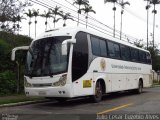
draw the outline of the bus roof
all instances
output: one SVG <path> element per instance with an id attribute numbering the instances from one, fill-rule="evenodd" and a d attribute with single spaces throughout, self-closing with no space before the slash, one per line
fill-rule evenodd
<path id="1" fill-rule="evenodd" d="M 111 41 L 112 41 L 123 44 L 124 45 L 130 46 L 130 47 L 134 48 L 148 52 L 150 52 L 146 50 L 138 47 L 133 44 L 129 43 L 129 42 L 118 39 L 110 36 L 104 33 L 97 31 L 84 28 L 78 27 L 64 27 L 62 28 L 58 28 L 51 30 L 49 30 L 39 36 L 36 40 L 48 37 L 57 36 L 63 36 L 61 35 L 71 36 L 75 37 L 76 34 L 78 34 L 76 33 L 80 31 L 88 33 L 102 38 L 107 39 Z"/>

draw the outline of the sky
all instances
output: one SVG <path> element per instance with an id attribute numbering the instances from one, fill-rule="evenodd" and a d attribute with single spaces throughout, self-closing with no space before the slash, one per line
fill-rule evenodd
<path id="1" fill-rule="evenodd" d="M 138 39 L 142 39 L 146 44 L 146 38 L 147 32 L 146 34 L 147 20 L 147 13 L 145 7 L 147 3 L 146 1 L 142 0 L 128 0 L 129 3 L 130 1 L 130 6 L 126 5 L 123 16 L 123 28 L 122 32 L 128 35 Z M 89 13 L 90 16 L 104 24 L 113 28 L 113 12 L 112 7 L 113 9 L 113 5 L 112 3 L 108 3 L 104 4 L 104 0 L 89 0 L 90 5 L 91 5 L 96 12 L 96 14 L 92 13 Z M 73 3 L 73 0 L 31 0 L 34 1 L 41 1 L 48 5 L 54 8 L 56 5 L 61 7 L 61 9 L 65 12 L 70 12 L 73 16 L 77 17 L 78 16 L 76 12 L 73 11 L 77 11 L 77 8 L 70 4 L 68 3 Z M 157 5 L 156 8 L 157 11 L 156 18 L 155 41 L 156 44 L 160 44 L 160 5 Z M 37 20 L 38 21 L 37 26 L 37 36 L 44 32 L 45 30 L 45 18 L 38 17 Z M 152 15 L 153 6 L 151 6 L 149 13 L 149 41 L 152 41 L 152 37 L 153 25 L 152 27 L 153 21 L 153 13 Z M 120 17 L 121 7 L 118 5 L 116 5 L 117 10 L 116 11 L 116 30 L 120 31 Z M 28 28 L 29 30 L 28 23 L 28 19 L 22 21 L 22 27 L 21 34 L 28 35 Z M 26 10 L 31 9 L 39 9 L 40 13 L 44 13 L 44 10 L 48 11 L 48 9 L 37 4 L 33 3 L 33 6 L 26 8 Z M 98 27 L 105 29 L 111 33 L 112 35 L 113 30 L 107 28 L 103 25 L 96 22 L 90 19 L 89 18 L 89 23 Z M 78 26 L 76 22 L 71 20 L 67 20 L 66 25 L 67 23 L 67 27 L 73 26 L 72 27 Z M 31 31 L 31 37 L 35 39 L 34 28 L 34 18 L 32 18 Z M 53 25 L 53 19 L 49 19 L 48 30 L 54 28 Z M 63 23 L 63 20 L 60 20 L 56 25 L 56 27 L 62 27 Z M 85 16 L 82 14 L 79 19 L 83 19 L 85 22 Z M 85 25 L 78 25 L 81 27 L 85 27 Z M 90 28 L 88 27 L 88 29 L 92 29 Z M 124 0 L 125 3 L 126 0 Z"/>

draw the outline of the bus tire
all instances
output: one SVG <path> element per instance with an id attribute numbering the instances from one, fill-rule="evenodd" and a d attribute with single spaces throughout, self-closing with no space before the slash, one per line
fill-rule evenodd
<path id="1" fill-rule="evenodd" d="M 95 95 L 91 96 L 93 102 L 97 103 L 101 101 L 103 93 L 102 92 L 102 86 L 100 81 L 97 81 L 95 88 Z"/>
<path id="2" fill-rule="evenodd" d="M 139 94 L 141 94 L 143 91 L 143 84 L 142 80 L 139 80 L 138 88 L 136 89 L 136 93 Z"/>

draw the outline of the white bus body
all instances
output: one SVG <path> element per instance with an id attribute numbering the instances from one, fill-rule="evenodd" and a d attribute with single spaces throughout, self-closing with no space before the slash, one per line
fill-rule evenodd
<path id="1" fill-rule="evenodd" d="M 26 67 L 26 72 L 24 78 L 25 92 L 27 96 L 39 96 L 59 98 L 70 98 L 84 96 L 92 96 L 96 102 L 100 101 L 102 94 L 119 91 L 136 89 L 140 93 L 143 87 L 150 87 L 152 83 L 152 79 L 151 74 L 152 70 L 151 59 L 149 52 L 140 48 L 138 48 L 126 42 L 117 39 L 112 37 L 109 37 L 104 34 L 93 32 L 87 29 L 77 28 L 63 28 L 61 29 L 57 29 L 52 31 L 46 32 L 41 36 L 32 42 L 30 46 L 30 50 L 28 51 Z M 63 42 L 67 46 L 64 50 L 62 46 Z M 66 53 L 64 53 L 65 49 L 66 49 Z"/>

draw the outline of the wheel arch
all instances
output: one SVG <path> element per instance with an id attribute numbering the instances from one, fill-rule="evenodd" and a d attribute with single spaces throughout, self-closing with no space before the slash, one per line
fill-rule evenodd
<path id="1" fill-rule="evenodd" d="M 141 76 L 139 79 L 139 82 L 142 82 L 142 87 L 144 87 L 143 80 L 143 78 Z"/>
<path id="2" fill-rule="evenodd" d="M 97 81 L 98 83 L 99 81 L 102 86 L 102 93 L 105 94 L 106 92 L 106 84 L 104 79 L 102 78 L 101 78 L 97 79 Z"/>

